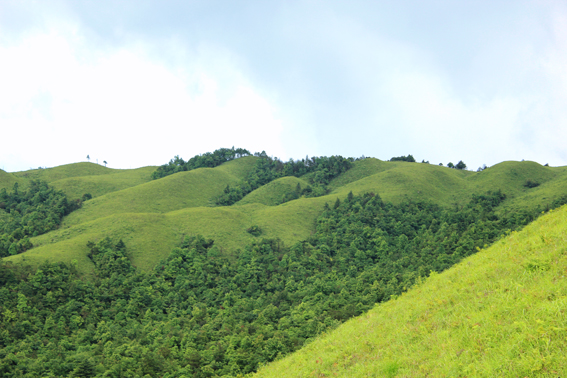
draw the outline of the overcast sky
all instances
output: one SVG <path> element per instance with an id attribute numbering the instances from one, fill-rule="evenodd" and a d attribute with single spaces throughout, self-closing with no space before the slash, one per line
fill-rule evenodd
<path id="1" fill-rule="evenodd" d="M 567 165 L 567 1 L 461 1 L 398 0 L 384 1 L 160 1 L 0 0 L 0 169 L 15 171 L 86 161 L 87 155 L 116 169 L 165 164 L 175 155 L 186 158 L 222 147 L 241 147 L 286 159 L 317 155 L 372 156 L 383 160 L 409 154 L 434 164 L 463 161 L 472 169 L 506 160 L 532 160 L 554 166 Z"/>

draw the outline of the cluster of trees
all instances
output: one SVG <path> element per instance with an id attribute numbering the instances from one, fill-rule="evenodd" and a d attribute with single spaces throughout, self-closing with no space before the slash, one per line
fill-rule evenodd
<path id="1" fill-rule="evenodd" d="M 44 182 L 37 180 L 31 180 L 28 190 L 20 190 L 18 183 L 14 184 L 13 191 L 9 193 L 3 188 L 0 192 L 0 257 L 18 254 L 32 247 L 29 237 L 37 236 L 55 229 L 59 226 L 63 217 L 81 206 L 81 200 L 69 201 L 64 193 L 51 188 Z"/>
<path id="2" fill-rule="evenodd" d="M 327 186 L 332 179 L 351 168 L 355 158 L 345 158 L 341 156 L 321 157 L 315 157 L 296 160 L 291 159 L 286 162 L 268 156 L 263 152 L 255 155 L 260 157 L 256 163 L 253 170 L 248 174 L 243 184 L 232 186 L 227 186 L 224 191 L 215 201 L 216 205 L 226 206 L 231 205 L 243 198 L 248 193 L 278 178 L 289 176 L 302 177 L 306 179 L 311 185 L 303 189 L 299 186 L 295 193 L 290 194 L 289 198 L 282 199 L 284 202 L 289 200 L 298 198 L 303 195 L 310 197 L 317 197 L 328 193 Z"/>
<path id="3" fill-rule="evenodd" d="M 259 365 L 296 350 L 311 338 L 405 290 L 432 270 L 440 271 L 497 239 L 500 235 L 527 223 L 538 215 L 534 212 L 513 212 L 500 217 L 494 209 L 506 198 L 499 191 L 474 196 L 466 206 L 445 209 L 431 203 L 407 201 L 398 205 L 383 202 L 379 196 L 371 193 L 360 196 L 349 195 L 345 200 L 326 206 L 316 225 L 316 232 L 307 240 L 288 246 L 277 240 L 258 240 L 228 257 L 211 241 L 198 236 L 188 238 L 151 272 L 140 272 L 131 265 L 124 242 L 105 239 L 97 243 L 89 243 L 90 257 L 95 265 L 95 277 L 88 281 L 78 276 L 73 267 L 62 264 L 44 264 L 37 269 L 0 265 L 0 377 L 28 376 L 127 377 L 142 376 L 185 377 L 236 376 L 254 371 Z"/>
<path id="4" fill-rule="evenodd" d="M 389 160 L 392 161 L 401 161 L 412 162 L 416 162 L 415 158 L 410 154 L 406 155 L 408 156 L 393 157 Z"/>
<path id="5" fill-rule="evenodd" d="M 447 167 L 462 170 L 467 168 L 466 164 L 461 160 L 455 165 L 451 162 L 450 161 L 447 165 Z"/>
<path id="6" fill-rule="evenodd" d="M 218 149 L 213 152 L 208 152 L 204 154 L 195 156 L 186 161 L 178 156 L 176 156 L 167 164 L 158 167 L 156 171 L 152 173 L 152 179 L 158 179 L 178 172 L 201 168 L 213 168 L 226 162 L 244 156 L 250 156 L 251 154 L 248 150 L 240 148 L 235 149 L 234 146 L 231 148 L 222 148 Z"/>

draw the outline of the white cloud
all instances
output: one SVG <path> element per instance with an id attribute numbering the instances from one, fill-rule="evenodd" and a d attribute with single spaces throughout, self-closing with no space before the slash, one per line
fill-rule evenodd
<path id="1" fill-rule="evenodd" d="M 279 139 L 282 128 L 281 121 L 276 117 L 277 109 L 257 92 L 231 61 L 231 57 L 207 46 L 202 46 L 195 56 L 183 56 L 183 47 L 179 45 L 182 65 L 170 66 L 150 56 L 153 47 L 141 44 L 105 51 L 88 51 L 90 46 L 84 38 L 52 30 L 48 33 L 28 36 L 18 45 L 0 47 L 0 116 L 3 137 L 13 142 L 5 145 L 0 152 L 1 165 L 10 170 L 29 169 L 20 162 L 34 166 L 57 165 L 82 160 L 89 154 L 93 159 L 108 160 L 109 166 L 122 168 L 163 163 L 178 154 L 186 158 L 221 147 L 236 146 L 253 150 L 268 149 L 274 153 L 283 154 Z"/>

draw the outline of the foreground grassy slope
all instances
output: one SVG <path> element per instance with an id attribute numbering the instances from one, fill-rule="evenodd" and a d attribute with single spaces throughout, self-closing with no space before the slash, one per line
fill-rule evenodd
<path id="1" fill-rule="evenodd" d="M 567 309 L 567 206 L 539 218 L 520 232 L 511 235 L 441 274 L 434 274 L 422 284 L 394 300 L 378 305 L 367 314 L 351 320 L 329 334 L 322 336 L 297 353 L 263 368 L 254 377 L 438 377 L 453 376 L 518 377 L 531 376 L 556 377 L 567 375 L 567 318 L 564 313 Z"/>

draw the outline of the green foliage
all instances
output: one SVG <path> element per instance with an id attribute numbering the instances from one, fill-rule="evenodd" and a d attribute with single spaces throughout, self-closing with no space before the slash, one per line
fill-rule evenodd
<path id="1" fill-rule="evenodd" d="M 247 175 L 245 182 L 235 187 L 227 187 L 222 195 L 216 198 L 215 203 L 222 206 L 232 205 L 240 200 L 250 192 L 279 178 L 289 176 L 299 177 L 303 176 L 307 177 L 309 182 L 313 187 L 309 186 L 286 194 L 282 199 L 281 203 L 300 198 L 303 194 L 307 197 L 318 197 L 327 194 L 327 186 L 331 180 L 350 169 L 354 160 L 353 158 L 343 158 L 342 156 L 320 157 L 313 157 L 295 161 L 291 159 L 287 162 L 283 162 L 277 158 L 268 157 L 265 152 L 256 155 L 261 158 L 256 162 L 255 168 Z"/>
<path id="2" fill-rule="evenodd" d="M 380 304 L 365 314 L 318 338 L 299 352 L 263 367 L 255 377 L 333 376 L 342 377 L 377 377 L 386 376 L 423 377 L 463 376 L 510 377 L 558 377 L 567 374 L 567 364 L 565 360 L 567 319 L 562 315 L 567 297 L 567 281 L 563 278 L 567 268 L 565 232 L 567 225 L 567 208 L 563 207 L 544 216 L 520 232 L 513 232 L 499 243 L 468 258 L 454 267 L 440 274 L 434 274 L 395 300 Z"/>
<path id="3" fill-rule="evenodd" d="M 256 237 L 260 236 L 262 233 L 262 231 L 260 227 L 256 225 L 252 225 L 254 226 L 249 227 L 246 231 L 250 234 Z"/>
<path id="4" fill-rule="evenodd" d="M 412 162 L 416 162 L 415 158 L 410 154 L 406 155 L 408 156 L 393 157 L 389 160 L 392 161 L 399 161 Z"/>
<path id="5" fill-rule="evenodd" d="M 231 149 L 225 148 L 218 149 L 213 152 L 208 152 L 204 154 L 194 156 L 186 162 L 178 156 L 175 156 L 170 162 L 159 167 L 152 174 L 152 179 L 158 179 L 178 172 L 191 170 L 199 168 L 213 168 L 227 162 L 243 156 L 250 156 L 251 154 L 248 150 L 239 148 L 235 149 L 233 146 Z"/>
<path id="6" fill-rule="evenodd" d="M 530 179 L 529 179 L 524 183 L 524 187 L 529 188 L 534 188 L 540 185 L 541 184 L 536 181 L 534 181 Z"/>
<path id="7" fill-rule="evenodd" d="M 461 170 L 466 169 L 467 166 L 466 165 L 461 159 L 457 164 L 456 166 L 455 164 L 455 168 Z"/>
<path id="8" fill-rule="evenodd" d="M 0 189 L 0 213 L 4 213 L 0 218 L 0 257 L 18 254 L 32 248 L 30 237 L 37 236 L 57 228 L 60 224 L 63 217 L 81 206 L 81 201 L 68 201 L 64 193 L 51 188 L 44 182 L 37 180 L 31 180 L 28 190 L 20 191 L 17 181 L 14 185 L 13 190 L 10 194 L 4 189 Z"/>

